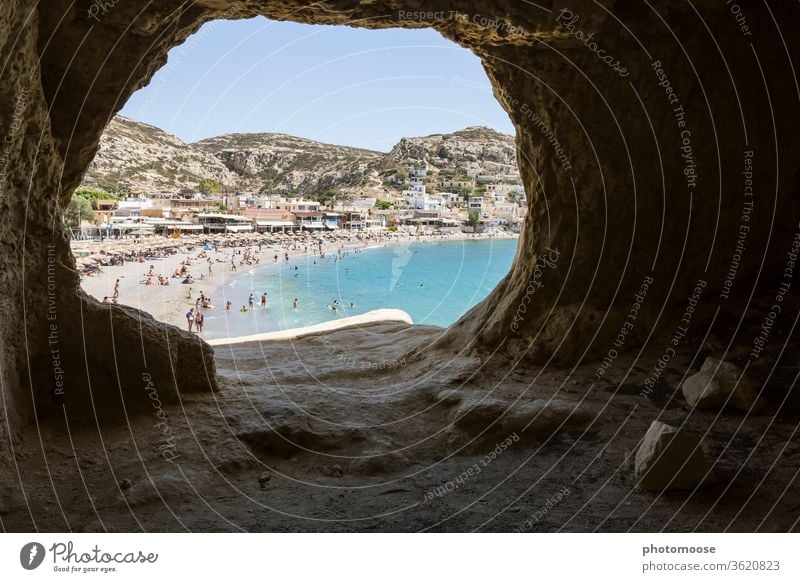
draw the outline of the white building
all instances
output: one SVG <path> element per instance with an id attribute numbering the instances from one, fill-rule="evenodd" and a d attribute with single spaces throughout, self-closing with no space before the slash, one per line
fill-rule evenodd
<path id="1" fill-rule="evenodd" d="M 469 204 L 468 206 L 469 210 L 479 210 L 482 214 L 484 211 L 484 198 L 481 196 L 471 196 L 469 199 Z"/>
<path id="2" fill-rule="evenodd" d="M 117 210 L 125 210 L 134 211 L 137 213 L 144 209 L 154 208 L 153 198 L 141 198 L 127 197 L 117 203 Z"/>
<path id="3" fill-rule="evenodd" d="M 513 202 L 502 201 L 495 204 L 494 211 L 494 217 L 499 221 L 507 223 L 514 223 L 520 221 L 519 210 L 519 206 L 517 203 Z"/>
<path id="4" fill-rule="evenodd" d="M 474 180 L 461 180 L 445 179 L 439 181 L 439 187 L 443 189 L 447 189 L 470 188 L 474 186 Z"/>
<path id="5" fill-rule="evenodd" d="M 498 201 L 502 200 L 505 201 L 510 196 L 515 196 L 521 193 L 524 193 L 524 188 L 520 185 L 516 184 L 498 183 L 494 183 L 486 185 L 486 193 L 492 196 Z"/>
<path id="6" fill-rule="evenodd" d="M 454 193 L 447 192 L 440 193 L 443 205 L 452 208 L 461 206 L 465 203 L 465 199 L 462 195 Z"/>
<path id="7" fill-rule="evenodd" d="M 420 182 L 414 183 L 413 180 L 410 187 L 402 192 L 403 196 L 407 199 L 425 196 L 427 192 L 424 182 Z"/>
<path id="8" fill-rule="evenodd" d="M 427 175 L 427 167 L 415 167 L 410 170 L 410 176 L 413 178 L 420 178 L 424 179 Z"/>
<path id="9" fill-rule="evenodd" d="M 320 203 L 316 201 L 305 200 L 301 198 L 294 200 L 284 200 L 276 203 L 276 209 L 281 210 L 286 210 L 292 212 L 298 211 L 303 212 L 319 212 L 320 208 Z"/>
<path id="10" fill-rule="evenodd" d="M 281 196 L 273 195 L 258 195 L 253 198 L 253 202 L 249 207 L 261 209 L 277 209 L 278 204 L 287 200 Z"/>
<path id="11" fill-rule="evenodd" d="M 443 201 L 441 196 L 434 196 L 422 193 L 424 194 L 416 196 L 408 197 L 407 200 L 410 208 L 417 210 L 428 211 L 437 211 L 442 209 L 443 205 Z"/>

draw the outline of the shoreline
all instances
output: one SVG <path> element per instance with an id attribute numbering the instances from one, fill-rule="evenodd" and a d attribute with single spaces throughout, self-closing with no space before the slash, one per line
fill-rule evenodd
<path id="1" fill-rule="evenodd" d="M 343 234 L 306 237 L 249 233 L 245 235 L 188 236 L 177 239 L 107 240 L 101 243 L 76 241 L 72 245 L 74 250 L 87 248 L 94 251 L 90 258 L 77 258 L 78 267 L 111 261 L 112 257 L 144 255 L 151 251 L 167 255 L 162 257 L 141 257 L 118 264 L 101 266 L 99 274 L 81 275 L 81 286 L 84 291 L 100 301 L 105 297 L 112 298 L 116 279 L 120 281 L 119 303 L 145 311 L 158 320 L 187 329 L 185 314 L 194 305 L 201 292 L 207 295 L 215 292 L 245 270 L 255 269 L 275 264 L 272 257 L 279 254 L 279 263 L 288 254 L 290 258 L 319 255 L 319 243 L 322 242 L 322 252 L 326 254 L 386 245 L 431 242 L 455 242 L 469 240 L 474 241 L 519 238 L 511 235 L 462 234 L 446 235 L 399 235 L 395 233 L 383 233 L 371 235 Z M 187 262 L 186 269 L 196 278 L 194 283 L 182 284 L 181 279 L 171 276 Z M 248 249 L 253 255 L 250 264 L 237 264 L 237 270 L 231 270 L 231 259 L 242 260 Z M 162 274 L 169 284 L 160 286 L 156 277 L 151 277 L 152 285 L 144 285 L 151 268 L 155 275 Z M 293 332 L 313 325 L 256 335 L 280 334 Z M 203 250 L 205 241 L 217 245 L 215 250 Z M 247 336 L 232 336 L 207 342 L 228 341 Z M 224 310 L 224 304 L 215 304 L 214 309 Z M 376 311 L 399 311 L 388 307 Z M 208 274 L 208 259 L 213 272 Z M 344 318 L 331 323 L 336 323 L 352 318 Z"/>

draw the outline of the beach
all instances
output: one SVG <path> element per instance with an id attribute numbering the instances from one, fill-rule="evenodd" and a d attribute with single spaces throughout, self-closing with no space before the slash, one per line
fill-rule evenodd
<path id="1" fill-rule="evenodd" d="M 487 240 L 491 235 L 481 234 L 414 235 L 396 233 L 364 233 L 338 232 L 321 235 L 257 234 L 205 235 L 187 236 L 176 239 L 154 237 L 93 242 L 78 241 L 72 245 L 77 254 L 87 255 L 76 259 L 82 274 L 82 288 L 98 300 L 112 302 L 115 286 L 119 280 L 118 303 L 134 307 L 147 312 L 157 319 L 187 329 L 186 312 L 195 306 L 201 294 L 210 298 L 214 308 L 202 311 L 206 313 L 220 313 L 225 311 L 224 299 L 211 295 L 225 285 L 229 279 L 249 270 L 275 263 L 276 254 L 279 262 L 294 258 L 352 252 L 372 246 L 422 242 L 469 240 Z M 192 276 L 194 282 L 182 284 L 187 274 Z M 512 238 L 509 234 L 495 235 L 491 238 Z M 161 281 L 168 281 L 168 285 L 159 285 L 159 274 Z M 231 310 L 239 310 L 241 305 L 232 305 Z M 173 276 L 182 269 L 186 270 L 180 276 Z M 232 270 L 231 258 L 236 269 Z"/>

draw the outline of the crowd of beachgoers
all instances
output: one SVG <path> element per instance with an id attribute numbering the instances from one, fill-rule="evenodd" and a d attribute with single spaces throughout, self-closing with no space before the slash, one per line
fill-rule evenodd
<path id="1" fill-rule="evenodd" d="M 84 246 L 92 250 L 91 254 L 76 257 L 79 271 L 84 278 L 100 274 L 103 267 L 122 265 L 131 262 L 143 263 L 193 251 L 197 246 L 207 250 L 214 250 L 270 247 L 271 249 L 294 253 L 301 252 L 305 254 L 323 252 L 332 245 L 382 244 L 390 242 L 409 242 L 427 240 L 442 240 L 516 236 L 510 233 L 474 234 L 453 233 L 441 234 L 414 234 L 383 232 L 340 231 L 335 233 L 297 233 L 263 234 L 185 235 L 178 238 L 164 237 L 135 237 L 119 239 L 107 239 L 98 243 L 87 243 L 83 241 L 73 245 L 74 251 Z M 258 258 L 250 255 L 243 259 L 242 264 L 258 263 Z M 172 278 L 186 276 L 187 269 L 170 274 Z M 148 277 L 158 277 L 159 274 L 149 273 Z M 161 274 L 162 282 L 167 278 Z"/>
<path id="2" fill-rule="evenodd" d="M 101 243 L 93 243 L 93 250 L 76 259 L 84 290 L 105 303 L 121 303 L 142 309 L 160 319 L 202 334 L 205 309 L 215 309 L 213 299 L 205 290 L 219 289 L 226 277 L 235 275 L 237 270 L 254 268 L 264 264 L 290 261 L 294 256 L 313 256 L 324 258 L 328 255 L 342 256 L 369 246 L 403 242 L 416 242 L 487 238 L 498 234 L 412 234 L 388 232 L 360 232 L 343 231 L 334 233 L 259 234 L 195 235 L 176 238 L 107 239 Z M 248 311 L 263 306 L 267 299 L 264 295 L 250 297 L 247 305 L 234 306 L 225 301 L 224 310 Z M 341 307 L 334 303 L 330 308 L 335 312 Z M 85 243 L 75 246 L 76 254 Z M 499 237 L 513 236 L 502 232 Z"/>

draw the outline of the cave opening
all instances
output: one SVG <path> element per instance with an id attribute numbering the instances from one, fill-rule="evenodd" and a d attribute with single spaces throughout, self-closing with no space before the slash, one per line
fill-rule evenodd
<path id="1" fill-rule="evenodd" d="M 430 29 L 369 30 L 272 21 L 260 17 L 239 21 L 213 20 L 168 52 L 167 61 L 110 122 L 71 205 L 88 194 L 112 200 L 92 199 L 93 215 L 87 218 L 68 210 L 69 228 L 85 291 L 99 300 L 140 308 L 162 321 L 186 328 L 188 309 L 198 310 L 204 319 L 201 337 L 217 345 L 244 337 L 268 339 L 271 333 L 392 318 L 446 328 L 480 302 L 510 270 L 527 207 L 525 187 L 519 173 L 513 123 L 493 95 L 492 86 L 477 56 Z"/>
<path id="2" fill-rule="evenodd" d="M 797 428 L 795 299 L 773 284 L 795 266 L 799 145 L 788 120 L 798 117 L 796 93 L 776 86 L 796 58 L 799 44 L 782 27 L 798 18 L 797 6 L 747 7 L 752 42 L 719 3 L 586 3 L 564 23 L 559 3 L 493 2 L 493 18 L 483 3 L 466 3 L 457 14 L 405 12 L 407 2 L 262 3 L 204 0 L 189 5 L 116 3 L 94 16 L 86 3 L 56 0 L 44 6 L 20 0 L 0 26 L 0 41 L 14 66 L 1 69 L 0 99 L 12 116 L 0 117 L 3 130 L 3 252 L 2 407 L 0 462 L 12 485 L 0 498 L 4 528 L 66 530 L 80 523 L 94 530 L 267 529 L 521 529 L 543 501 L 565 491 L 541 523 L 542 530 L 621 529 L 796 529 L 796 501 L 785 494 L 796 473 L 783 448 Z M 263 346 L 254 342 L 211 349 L 196 336 L 125 305 L 107 305 L 83 293 L 65 230 L 53 229 L 96 154 L 103 130 L 131 96 L 168 64 L 168 54 L 209 22 L 258 16 L 304 23 L 379 28 L 431 28 L 479 56 L 495 95 L 514 125 L 528 212 L 510 273 L 467 315 L 445 330 L 390 321 Z M 692 434 L 676 463 L 691 461 L 688 474 L 669 464 L 641 482 L 653 457 L 634 455 L 642 440 L 658 444 L 678 430 Z M 734 408 L 704 401 L 703 382 L 721 370 L 726 377 L 716 385 L 737 390 Z M 743 177 L 766 193 L 752 211 L 742 211 Z M 364 367 L 332 355 L 364 352 L 391 366 Z M 676 476 L 681 486 L 700 487 L 654 498 L 649 491 L 670 488 Z M 748 228 L 745 253 L 738 247 L 745 215 Z"/>

